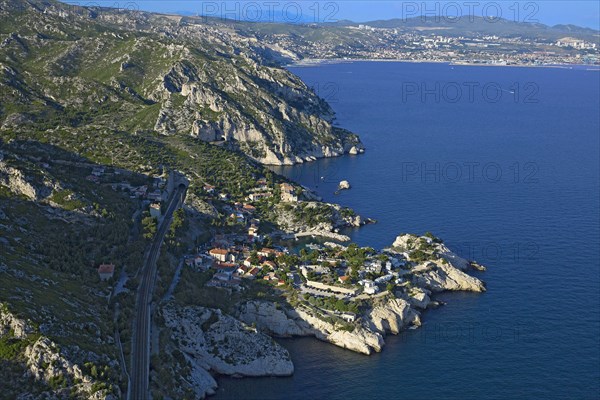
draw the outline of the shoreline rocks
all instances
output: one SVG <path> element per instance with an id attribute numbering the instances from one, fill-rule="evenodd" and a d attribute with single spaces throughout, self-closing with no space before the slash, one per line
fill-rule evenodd
<path id="1" fill-rule="evenodd" d="M 294 236 L 297 239 L 304 237 L 310 237 L 314 236 L 332 239 L 337 241 L 344 242 L 348 242 L 351 240 L 349 236 L 337 233 L 324 230 L 317 230 L 313 231 L 308 231 L 296 233 Z"/>
<path id="2" fill-rule="evenodd" d="M 169 304 L 161 310 L 166 326 L 171 332 L 171 338 L 191 366 L 191 371 L 187 379 L 198 396 L 203 397 L 214 393 L 217 386 L 211 373 L 240 377 L 287 376 L 293 375 L 294 367 L 288 351 L 264 334 L 217 309 L 213 309 L 197 306 L 179 307 Z"/>
<path id="3" fill-rule="evenodd" d="M 331 323 L 323 320 L 309 310 L 302 308 L 279 308 L 273 303 L 261 301 L 249 301 L 241 306 L 237 316 L 241 320 L 249 324 L 255 324 L 257 328 L 271 335 L 283 337 L 313 336 L 320 340 L 329 342 L 343 348 L 368 355 L 381 351 L 384 345 L 383 337 L 380 332 L 375 332 L 359 325 L 352 331 L 343 330 Z"/>

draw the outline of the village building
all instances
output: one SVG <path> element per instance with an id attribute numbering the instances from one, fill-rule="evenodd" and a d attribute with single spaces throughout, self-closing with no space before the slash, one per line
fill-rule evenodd
<path id="1" fill-rule="evenodd" d="M 355 322 L 356 320 L 356 314 L 348 312 L 344 312 L 339 316 L 347 322 Z"/>
<path id="2" fill-rule="evenodd" d="M 256 210 L 257 209 L 253 206 L 249 204 L 244 204 L 242 208 L 243 211 L 249 213 L 254 213 Z"/>
<path id="3" fill-rule="evenodd" d="M 208 185 L 204 185 L 203 188 L 204 191 L 209 194 L 214 194 L 216 189 L 215 186 L 210 185 L 206 184 Z"/>
<path id="4" fill-rule="evenodd" d="M 252 267 L 247 273 L 245 276 L 246 277 L 253 279 L 257 276 L 260 271 L 260 269 L 256 267 Z"/>
<path id="5" fill-rule="evenodd" d="M 267 192 L 263 192 L 259 193 L 253 193 L 248 196 L 248 199 L 251 201 L 259 201 L 259 200 L 272 197 L 272 194 Z"/>
<path id="6" fill-rule="evenodd" d="M 359 281 L 359 284 L 363 286 L 363 292 L 367 294 L 371 294 L 372 295 L 378 293 L 379 289 L 375 283 L 371 280 L 366 279 L 368 280 L 363 280 Z"/>
<path id="7" fill-rule="evenodd" d="M 281 201 L 286 202 L 298 202 L 298 197 L 295 192 L 295 188 L 291 185 L 287 183 L 283 183 L 280 185 L 281 197 Z"/>
<path id="8" fill-rule="evenodd" d="M 394 278 L 395 276 L 391 274 L 389 274 L 375 279 L 375 284 L 380 284 L 388 282 Z"/>
<path id="9" fill-rule="evenodd" d="M 228 250 L 219 248 L 214 248 L 209 251 L 209 255 L 215 259 L 219 261 L 224 262 L 228 260 L 229 252 Z"/>
<path id="10" fill-rule="evenodd" d="M 382 269 L 382 266 L 380 262 L 376 261 L 375 261 L 364 267 L 365 271 L 370 272 L 377 274 L 381 273 Z"/>
<path id="11" fill-rule="evenodd" d="M 277 264 L 275 262 L 271 261 L 265 261 L 263 264 L 263 266 L 268 267 L 274 270 L 277 269 Z"/>
<path id="12" fill-rule="evenodd" d="M 257 236 L 259 231 L 259 228 L 257 226 L 253 225 L 251 225 L 248 230 L 248 235 L 251 236 Z"/>
<path id="13" fill-rule="evenodd" d="M 262 248 L 261 250 L 257 252 L 258 256 L 265 257 L 273 256 L 277 256 L 278 252 L 276 250 L 269 248 Z"/>
<path id="14" fill-rule="evenodd" d="M 245 216 L 241 213 L 237 212 L 239 213 L 231 213 L 229 217 L 230 219 L 234 220 L 238 223 L 245 223 Z"/>
<path id="15" fill-rule="evenodd" d="M 261 179 L 257 181 L 257 189 L 261 191 L 265 191 L 269 189 L 267 180 L 265 179 Z"/>
<path id="16" fill-rule="evenodd" d="M 103 264 L 98 267 L 98 272 L 99 276 L 102 281 L 106 281 L 110 279 L 114 276 L 115 266 L 112 264 Z"/>
<path id="17" fill-rule="evenodd" d="M 324 283 L 316 281 L 306 280 L 306 286 L 320 290 L 325 291 L 329 291 L 346 295 L 355 296 L 357 293 L 357 289 L 350 287 L 342 287 L 324 284 Z"/>
<path id="18" fill-rule="evenodd" d="M 212 267 L 218 270 L 229 270 L 234 271 L 237 267 L 238 265 L 234 263 L 226 262 L 218 262 Z"/>

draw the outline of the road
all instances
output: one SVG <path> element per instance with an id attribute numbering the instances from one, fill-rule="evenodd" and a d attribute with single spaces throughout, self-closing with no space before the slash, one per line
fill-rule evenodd
<path id="1" fill-rule="evenodd" d="M 128 396 L 129 400 L 146 400 L 150 399 L 149 386 L 150 347 L 151 315 L 151 305 L 157 270 L 157 260 L 160 253 L 160 249 L 171 222 L 173 214 L 182 202 L 186 188 L 180 185 L 175 191 L 171 199 L 166 212 L 149 250 L 143 269 L 137 295 L 136 308 L 136 315 L 133 328 L 131 362 L 131 383 Z"/>

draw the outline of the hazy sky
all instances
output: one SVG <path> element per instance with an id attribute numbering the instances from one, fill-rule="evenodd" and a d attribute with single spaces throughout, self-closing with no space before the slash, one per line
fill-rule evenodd
<path id="1" fill-rule="evenodd" d="M 356 0 L 329 1 L 319 0 L 298 0 L 294 1 L 280 0 L 243 0 L 239 1 L 223 0 L 208 1 L 200 0 L 88 0 L 72 2 L 84 5 L 96 3 L 105 6 L 135 8 L 152 11 L 179 13 L 189 13 L 245 20 L 300 22 L 332 22 L 338 20 L 347 19 L 359 22 L 381 19 L 406 18 L 422 15 L 448 17 L 461 16 L 465 18 L 469 15 L 484 16 L 500 16 L 506 19 L 524 22 L 539 22 L 550 25 L 559 24 L 572 24 L 600 29 L 600 0 L 570 1 L 551 0 L 535 1 L 518 1 L 514 0 L 486 1 L 465 0 L 451 1 L 378 1 Z"/>

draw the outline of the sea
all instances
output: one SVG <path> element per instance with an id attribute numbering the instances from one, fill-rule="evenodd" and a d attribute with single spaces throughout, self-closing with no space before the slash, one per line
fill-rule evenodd
<path id="1" fill-rule="evenodd" d="M 378 223 L 346 232 L 357 244 L 379 248 L 389 246 L 400 233 L 433 233 L 459 254 L 487 266 L 487 271 L 475 274 L 487 283 L 487 293 L 446 293 L 435 296 L 447 305 L 423 312 L 423 327 L 386 338 L 384 351 L 367 357 L 309 338 L 277 340 L 291 352 L 296 374 L 288 378 L 220 378 L 216 399 L 503 399 L 600 399 L 600 71 L 585 66 L 544 68 L 522 67 L 464 66 L 439 63 L 346 62 L 288 68 L 331 104 L 337 115 L 335 125 L 359 134 L 367 150 L 364 154 L 322 160 L 275 170 L 317 192 L 326 201 L 349 206 L 362 216 L 376 219 Z M 349 180 L 352 189 L 335 194 L 340 180 Z"/>

